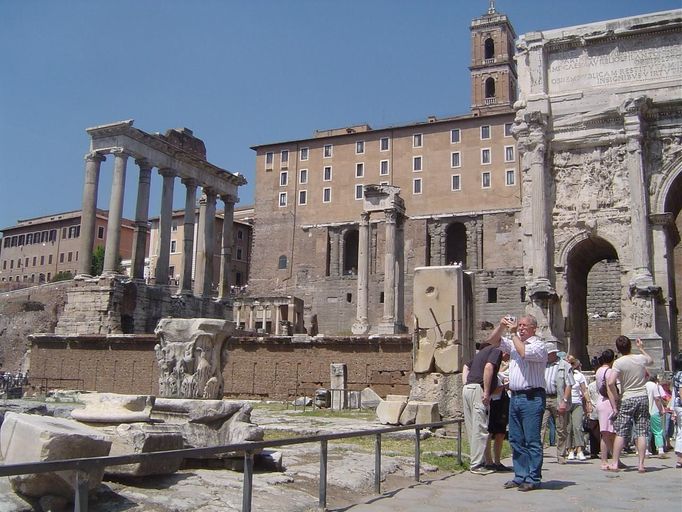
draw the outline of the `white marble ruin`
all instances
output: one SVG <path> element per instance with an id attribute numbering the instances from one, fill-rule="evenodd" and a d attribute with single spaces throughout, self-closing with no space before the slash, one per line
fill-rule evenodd
<path id="1" fill-rule="evenodd" d="M 224 382 L 222 373 L 227 361 L 226 339 L 234 330 L 234 323 L 225 320 L 198 318 L 191 319 L 165 318 L 160 320 L 155 330 L 159 342 L 155 347 L 156 356 L 159 366 L 159 396 L 169 398 L 188 398 L 219 399 L 223 397 Z"/>
<path id="2" fill-rule="evenodd" d="M 604 258 L 618 259 L 621 271 L 621 331 L 632 338 L 641 337 L 662 366 L 667 353 L 677 350 L 677 314 L 675 300 L 673 249 L 681 240 L 674 221 L 680 210 L 679 193 L 682 177 L 682 9 L 522 35 L 516 44 L 520 92 L 514 134 L 518 142 L 523 180 L 522 213 L 524 264 L 532 313 L 538 317 L 543 336 L 565 342 L 573 354 L 586 357 L 587 331 L 584 310 L 584 287 L 580 283 L 593 264 Z"/>

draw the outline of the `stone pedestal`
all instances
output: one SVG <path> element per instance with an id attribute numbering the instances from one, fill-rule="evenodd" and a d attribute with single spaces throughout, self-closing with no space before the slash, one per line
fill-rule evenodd
<path id="1" fill-rule="evenodd" d="M 341 410 L 347 408 L 347 398 L 346 394 L 347 386 L 347 365 L 344 363 L 332 363 L 330 366 L 330 378 L 331 400 L 331 406 L 332 410 Z"/>

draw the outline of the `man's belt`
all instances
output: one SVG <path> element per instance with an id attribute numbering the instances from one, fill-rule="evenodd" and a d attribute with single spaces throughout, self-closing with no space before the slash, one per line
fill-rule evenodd
<path id="1" fill-rule="evenodd" d="M 512 390 L 512 395 L 522 394 L 531 396 L 529 395 L 543 394 L 545 393 L 545 389 L 541 387 L 538 387 L 534 388 L 530 388 L 519 390 Z"/>

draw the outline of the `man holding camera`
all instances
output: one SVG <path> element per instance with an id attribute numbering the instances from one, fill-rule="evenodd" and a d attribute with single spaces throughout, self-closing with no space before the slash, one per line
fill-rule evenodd
<path id="1" fill-rule="evenodd" d="M 537 321 L 533 315 L 526 315 L 517 320 L 508 314 L 501 321 L 487 340 L 491 345 L 499 347 L 510 354 L 509 379 L 509 386 L 511 393 L 509 416 L 509 439 L 513 454 L 514 479 L 505 483 L 504 488 L 516 488 L 521 491 L 530 491 L 540 487 L 542 474 L 543 448 L 541 436 L 541 425 L 546 403 L 545 378 L 544 374 L 547 361 L 547 351 L 543 340 L 536 335 Z"/>

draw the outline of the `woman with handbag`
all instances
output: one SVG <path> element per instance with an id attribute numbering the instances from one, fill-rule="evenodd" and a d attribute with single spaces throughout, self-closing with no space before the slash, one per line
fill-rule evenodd
<path id="1" fill-rule="evenodd" d="M 569 416 L 570 417 L 569 440 L 569 447 L 567 460 L 576 460 L 585 461 L 586 457 L 583 451 L 585 440 L 583 425 L 584 413 L 591 413 L 591 405 L 587 388 L 586 379 L 580 370 L 581 364 L 574 356 L 570 355 L 566 359 L 572 365 L 575 382 L 571 390 L 571 399 L 572 403 Z"/>
<path id="2" fill-rule="evenodd" d="M 598 359 L 601 365 L 597 370 L 595 376 L 599 397 L 597 405 L 601 438 L 600 446 L 601 462 L 601 470 L 608 470 L 609 466 L 608 460 L 609 456 L 613 454 L 613 445 L 615 437 L 615 432 L 612 417 L 614 412 L 608 397 L 607 384 L 607 380 L 608 374 L 613 370 L 611 369 L 615 356 L 614 351 L 606 348 Z M 622 466 L 621 461 L 614 461 L 614 465 Z"/>

